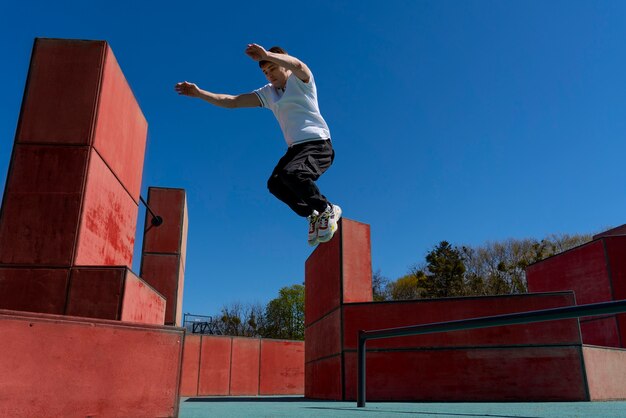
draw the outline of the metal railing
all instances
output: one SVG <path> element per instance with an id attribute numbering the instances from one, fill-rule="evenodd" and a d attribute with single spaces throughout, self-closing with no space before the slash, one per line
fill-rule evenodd
<path id="1" fill-rule="evenodd" d="M 366 344 L 367 340 L 445 332 L 519 324 L 593 316 L 626 312 L 626 300 L 615 301 L 542 310 L 467 319 L 419 325 L 368 331 L 361 330 L 358 334 L 358 382 L 357 407 L 365 407 L 366 401 L 366 381 L 365 377 L 366 355 Z"/>

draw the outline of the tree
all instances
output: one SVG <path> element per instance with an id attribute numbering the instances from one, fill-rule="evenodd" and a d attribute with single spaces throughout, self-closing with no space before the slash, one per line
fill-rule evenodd
<path id="1" fill-rule="evenodd" d="M 224 335 L 252 337 L 259 336 L 259 332 L 263 325 L 264 319 L 263 307 L 258 304 L 250 304 L 244 305 L 239 302 L 235 302 L 230 305 L 223 306 L 219 319 L 216 323 L 219 332 Z"/>
<path id="2" fill-rule="evenodd" d="M 463 295 L 463 290 L 465 267 L 462 255 L 459 249 L 450 245 L 447 241 L 441 241 L 437 246 L 427 254 L 426 258 L 427 264 L 427 268 L 425 284 L 425 297 L 445 297 Z"/>
<path id="3" fill-rule="evenodd" d="M 419 270 L 402 277 L 391 283 L 388 287 L 388 292 L 392 300 L 405 300 L 418 299 L 424 297 L 427 292 L 426 289 L 426 276 L 424 272 Z"/>
<path id="4" fill-rule="evenodd" d="M 389 300 L 391 297 L 389 293 L 389 286 L 390 282 L 388 278 L 387 278 L 382 275 L 380 270 L 378 270 L 372 275 L 372 279 L 373 301 L 382 301 Z"/>
<path id="5" fill-rule="evenodd" d="M 263 337 L 270 338 L 304 340 L 304 286 L 297 284 L 289 287 L 284 287 L 280 289 L 278 297 L 272 300 L 267 304 L 265 312 L 265 323 L 261 333 Z"/>

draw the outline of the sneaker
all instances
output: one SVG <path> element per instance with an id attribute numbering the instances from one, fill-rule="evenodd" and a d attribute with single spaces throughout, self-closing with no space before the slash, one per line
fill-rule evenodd
<path id="1" fill-rule="evenodd" d="M 329 205 L 323 213 L 319 215 L 318 219 L 317 228 L 318 232 L 317 234 L 317 238 L 319 242 L 327 242 L 331 240 L 334 234 L 338 228 L 338 221 L 341 217 L 342 211 L 340 207 L 336 205 Z"/>
<path id="2" fill-rule="evenodd" d="M 308 243 L 310 246 L 314 246 L 318 244 L 318 233 L 317 226 L 318 222 L 319 214 L 315 209 L 312 214 L 306 218 L 309 223 L 308 238 Z"/>

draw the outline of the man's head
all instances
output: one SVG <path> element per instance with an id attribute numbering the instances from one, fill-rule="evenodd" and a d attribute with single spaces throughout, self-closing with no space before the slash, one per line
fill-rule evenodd
<path id="1" fill-rule="evenodd" d="M 261 68 L 267 79 L 274 87 L 279 88 L 284 88 L 286 84 L 288 78 L 291 72 L 285 68 L 278 65 L 270 61 L 261 60 L 259 63 L 259 67 Z M 274 46 L 269 49 L 269 52 L 287 55 L 287 52 L 282 48 L 278 46 Z"/>

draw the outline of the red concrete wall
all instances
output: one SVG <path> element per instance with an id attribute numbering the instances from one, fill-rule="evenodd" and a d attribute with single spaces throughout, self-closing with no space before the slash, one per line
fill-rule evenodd
<path id="1" fill-rule="evenodd" d="M 184 345 L 182 361 L 180 392 L 181 396 L 190 397 L 198 396 L 198 391 L 200 364 L 200 358 L 201 336 L 186 334 L 184 338 Z"/>
<path id="2" fill-rule="evenodd" d="M 257 395 L 259 391 L 260 348 L 260 339 L 242 338 L 232 338 L 230 395 Z"/>
<path id="3" fill-rule="evenodd" d="M 589 400 L 589 394 L 585 377 L 579 321 L 574 319 L 455 332 L 369 341 L 367 361 L 368 400 L 439 401 L 508 401 Z M 352 401 L 356 395 L 356 356 L 358 331 L 389 328 L 576 305 L 576 300 L 572 291 L 534 294 L 387 302 L 371 302 L 370 235 L 364 225 L 343 218 L 340 232 L 327 244 L 320 245 L 307 260 L 306 270 L 307 304 L 305 371 L 305 397 Z M 595 282 L 590 281 L 584 285 L 596 292 L 595 297 L 606 297 L 606 288 L 595 289 L 606 271 L 598 262 L 588 266 L 589 256 L 604 261 L 604 249 L 602 245 L 588 247 L 583 257 L 572 261 L 577 267 L 565 278 L 575 283 L 577 275 L 593 275 Z M 597 329 L 615 327 L 614 317 L 590 318 L 585 326 Z"/>
<path id="4" fill-rule="evenodd" d="M 608 235 L 609 230 L 603 237 L 544 260 L 527 267 L 526 272 L 529 291 L 534 292 L 564 290 L 574 290 L 578 304 L 594 303 L 615 300 L 626 299 L 626 235 Z M 615 347 L 625 347 L 626 341 L 626 315 L 611 315 L 598 317 L 585 318 L 580 321 L 584 344 Z"/>
<path id="5" fill-rule="evenodd" d="M 203 336 L 201 343 L 198 395 L 230 395 L 230 378 L 232 347 L 232 337 L 213 337 Z M 183 393 L 182 396 L 189 396 Z"/>
<path id="6" fill-rule="evenodd" d="M 575 401 L 588 400 L 584 382 L 584 373 L 581 360 L 581 346 L 555 346 L 551 347 L 512 347 L 495 349 L 483 348 L 419 350 L 388 352 L 375 352 L 367 354 L 367 399 L 381 401 L 495 401 Z M 345 400 L 356 400 L 357 364 L 355 352 L 347 352 L 345 356 Z"/>
<path id="7" fill-rule="evenodd" d="M 70 266 L 72 263 L 80 212 L 84 182 L 89 152 L 87 148 L 59 146 L 24 145 L 16 144 L 14 149 L 5 189 L 0 218 L 0 264 L 38 265 L 45 266 Z"/>
<path id="8" fill-rule="evenodd" d="M 622 400 L 626 399 L 626 351 L 606 348 L 594 347 L 583 347 L 584 362 L 586 367 L 590 396 L 591 400 L 603 401 L 612 400 Z"/>
<path id="9" fill-rule="evenodd" d="M 0 269 L 4 267 L 0 276 L 0 308 L 156 323 L 160 323 L 164 302 L 161 296 L 122 268 L 119 273 L 69 272 L 75 266 L 132 266 L 140 187 L 147 134 L 147 122 L 107 42 L 39 38 L 35 40 L 0 216 Z"/>
<path id="10" fill-rule="evenodd" d="M 288 341 L 261 339 L 260 371 L 259 376 L 259 395 L 300 395 L 304 393 L 304 341 Z"/>
<path id="11" fill-rule="evenodd" d="M 0 359 L 0 416 L 50 418 L 55 417 L 117 416 L 145 418 L 178 416 L 179 386 L 183 334 L 184 330 L 178 328 L 141 325 L 102 320 L 86 320 L 76 317 L 35 314 L 11 311 L 0 311 L 0 334 L 2 338 L 2 355 Z"/>
<path id="12" fill-rule="evenodd" d="M 167 298 L 166 324 L 180 325 L 182 321 L 182 305 L 188 221 L 186 198 L 185 191 L 181 189 L 161 188 L 150 187 L 148 195 L 148 204 L 153 211 L 164 220 L 159 227 L 154 227 L 151 222 L 152 216 L 146 211 L 146 215 L 141 267 L 141 276 Z"/>
<path id="13" fill-rule="evenodd" d="M 22 268 L 0 267 L 0 308 L 19 311 L 39 312 L 53 314 L 65 314 L 66 300 L 68 290 L 70 269 L 55 268 L 28 269 Z"/>
<path id="14" fill-rule="evenodd" d="M 304 393 L 304 342 L 300 341 L 277 340 L 222 336 L 210 336 L 186 335 L 181 391 L 181 396 L 189 397 L 198 396 L 238 396 L 277 395 L 295 395 Z"/>
<path id="15" fill-rule="evenodd" d="M 68 267 L 72 265 L 124 265 L 131 268 L 141 177 L 147 132 L 147 124 L 107 42 L 51 39 L 37 39 L 35 43 L 7 181 L 0 220 L 0 263 Z M 26 229 L 28 234 L 20 233 Z"/>

